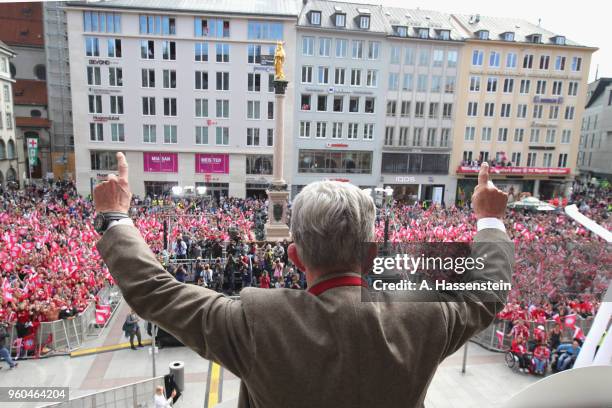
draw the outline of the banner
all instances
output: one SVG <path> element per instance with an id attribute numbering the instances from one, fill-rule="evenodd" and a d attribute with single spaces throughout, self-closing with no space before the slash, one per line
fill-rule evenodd
<path id="1" fill-rule="evenodd" d="M 143 155 L 144 168 L 144 172 L 159 172 L 178 173 L 178 153 L 152 152 L 144 152 Z"/>
<path id="2" fill-rule="evenodd" d="M 222 154 L 204 153 L 202 154 L 196 154 L 196 161 L 195 165 L 196 169 L 196 173 L 204 173 L 225 174 L 229 174 L 229 154 Z"/>
<path id="3" fill-rule="evenodd" d="M 27 138 L 26 143 L 27 143 L 28 157 L 30 166 L 35 166 L 37 163 L 38 157 L 37 159 L 38 149 L 38 139 L 34 138 Z"/>

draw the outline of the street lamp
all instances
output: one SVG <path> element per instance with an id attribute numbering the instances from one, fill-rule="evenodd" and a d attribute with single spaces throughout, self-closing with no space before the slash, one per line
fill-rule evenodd
<path id="1" fill-rule="evenodd" d="M 389 216 L 393 195 L 393 189 L 388 186 L 386 187 L 380 187 L 374 188 L 375 196 L 375 202 L 383 212 L 384 216 L 384 245 L 385 251 L 387 251 L 389 230 Z M 362 189 L 366 194 L 371 195 L 373 190 L 370 188 Z M 380 202 L 380 205 L 377 204 Z"/>
<path id="2" fill-rule="evenodd" d="M 177 196 L 181 196 L 183 193 L 183 188 L 180 186 L 173 186 L 171 189 L 173 195 Z"/>
<path id="3" fill-rule="evenodd" d="M 206 186 L 199 186 L 197 187 L 196 188 L 196 193 L 199 195 L 205 195 L 207 190 Z"/>

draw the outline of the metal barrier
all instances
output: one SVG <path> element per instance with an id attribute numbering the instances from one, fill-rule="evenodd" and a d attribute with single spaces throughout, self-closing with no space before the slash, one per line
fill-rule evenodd
<path id="1" fill-rule="evenodd" d="M 35 356 L 41 356 L 44 347 L 48 349 L 54 354 L 64 354 L 78 349 L 89 336 L 97 335 L 100 328 L 96 323 L 95 317 L 96 309 L 96 304 L 91 301 L 84 311 L 72 318 L 40 323 L 36 332 L 35 339 L 36 349 Z M 118 286 L 106 286 L 99 291 L 98 295 L 101 304 L 106 304 L 111 305 L 112 314 L 116 310 L 121 298 L 120 292 Z M 17 329 L 13 326 L 10 332 L 9 351 L 11 355 L 24 349 L 23 344 L 18 351 L 14 344 L 17 337 Z"/>
<path id="2" fill-rule="evenodd" d="M 152 406 L 156 387 L 159 386 L 164 386 L 164 376 L 157 377 L 113 388 L 99 392 L 85 395 L 80 397 L 72 398 L 68 401 L 44 406 L 44 407 L 69 408 L 143 408 Z"/>
<path id="3" fill-rule="evenodd" d="M 511 346 L 512 338 L 506 336 L 510 322 L 506 320 L 497 320 L 481 332 L 471 338 L 471 340 L 489 350 L 502 352 L 509 350 Z M 575 324 L 576 327 L 580 327 L 584 334 L 587 335 L 593 321 L 593 317 L 583 318 L 577 317 Z M 531 334 L 538 325 L 544 325 L 547 334 L 551 329 L 557 325 L 557 321 L 549 320 L 544 323 L 530 322 L 525 322 L 529 328 Z M 573 339 L 574 329 L 566 327 L 562 323 L 561 338 L 562 343 Z M 501 348 L 496 335 L 497 330 L 504 333 L 502 348 Z"/>

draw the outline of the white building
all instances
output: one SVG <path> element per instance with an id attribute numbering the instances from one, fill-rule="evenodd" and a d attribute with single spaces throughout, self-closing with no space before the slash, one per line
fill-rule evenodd
<path id="1" fill-rule="evenodd" d="M 13 102 L 12 91 L 12 87 L 15 81 L 11 77 L 9 62 L 16 54 L 0 40 L 0 185 L 5 186 L 5 182 L 14 181 L 18 181 L 17 164 L 17 154 L 15 136 L 15 126 Z"/>
<path id="2" fill-rule="evenodd" d="M 448 175 L 452 137 L 452 128 L 460 37 L 448 21 L 448 16 L 440 13 L 316 0 L 307 2 L 301 12 L 297 28 L 298 46 L 296 58 L 296 120 L 294 125 L 296 162 L 292 169 L 293 194 L 309 182 L 323 178 L 346 180 L 363 187 L 393 186 L 396 198 L 453 202 L 455 188 L 452 178 Z"/>
<path id="3" fill-rule="evenodd" d="M 207 185 L 209 191 L 219 194 L 241 197 L 263 193 L 272 173 L 274 115 L 273 70 L 262 63 L 262 55 L 272 55 L 277 40 L 284 40 L 286 56 L 285 73 L 291 82 L 294 77 L 295 25 L 300 3 L 280 0 L 270 1 L 265 6 L 248 1 L 232 0 L 217 3 L 171 2 L 164 10 L 145 0 L 112 0 L 103 2 L 70 2 L 66 10 L 67 18 L 75 143 L 77 185 L 79 192 L 88 194 L 95 181 L 116 168 L 115 151 L 125 151 L 131 167 L 130 182 L 133 192 L 138 195 L 164 193 L 174 185 L 187 186 Z M 286 110 L 286 134 L 290 134 L 292 111 L 289 106 Z M 293 101 L 293 89 L 290 83 L 286 98 Z M 285 152 L 292 152 L 290 141 Z"/>

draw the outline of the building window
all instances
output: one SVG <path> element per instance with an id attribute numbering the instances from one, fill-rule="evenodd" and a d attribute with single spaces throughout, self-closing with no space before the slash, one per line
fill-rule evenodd
<path id="1" fill-rule="evenodd" d="M 176 42 L 174 41 L 162 41 L 162 56 L 163 60 L 176 60 Z"/>
<path id="2" fill-rule="evenodd" d="M 302 112 L 303 111 L 310 111 L 311 109 L 311 95 L 309 94 L 302 94 L 301 97 L 301 104 L 300 104 Z"/>
<path id="3" fill-rule="evenodd" d="M 216 75 L 216 90 L 225 90 L 225 91 L 229 90 L 229 72 L 217 72 Z"/>
<path id="4" fill-rule="evenodd" d="M 101 95 L 88 95 L 88 99 L 89 103 L 88 105 L 90 114 L 98 114 L 102 113 L 102 99 Z"/>
<path id="5" fill-rule="evenodd" d="M 444 103 L 443 106 L 443 111 L 442 118 L 445 119 L 451 119 L 452 117 L 452 110 L 453 104 L 451 103 Z"/>
<path id="6" fill-rule="evenodd" d="M 374 124 L 372 123 L 365 123 L 363 127 L 363 140 L 373 140 L 373 136 Z"/>
<path id="7" fill-rule="evenodd" d="M 217 99 L 216 102 L 216 118 L 229 118 L 229 100 L 221 99 Z"/>
<path id="8" fill-rule="evenodd" d="M 511 164 L 516 167 L 518 167 L 520 166 L 521 156 L 521 152 L 513 152 L 511 156 Z"/>
<path id="9" fill-rule="evenodd" d="M 270 128 L 268 128 L 267 131 L 267 145 L 268 147 L 272 147 L 274 142 L 274 136 L 273 138 L 274 133 L 274 129 Z"/>
<path id="10" fill-rule="evenodd" d="M 565 110 L 565 114 L 564 116 L 565 120 L 573 120 L 574 118 L 575 109 L 574 106 L 566 106 Z"/>
<path id="11" fill-rule="evenodd" d="M 267 119 L 272 120 L 274 119 L 274 102 L 272 101 L 268 101 L 267 104 Z"/>
<path id="12" fill-rule="evenodd" d="M 562 132 L 561 143 L 564 144 L 569 144 L 571 139 L 571 130 L 569 129 L 564 129 Z"/>
<path id="13" fill-rule="evenodd" d="M 526 104 L 518 104 L 517 109 L 517 118 L 527 118 L 527 109 L 528 105 Z"/>
<path id="14" fill-rule="evenodd" d="M 312 66 L 302 66 L 302 70 L 301 81 L 303 83 L 312 83 Z M 251 75 L 253 74 L 248 74 Z"/>
<path id="15" fill-rule="evenodd" d="M 511 104 L 507 103 L 502 103 L 501 106 L 500 117 L 505 117 L 507 118 L 511 116 Z"/>
<path id="16" fill-rule="evenodd" d="M 194 46 L 195 61 L 200 62 L 207 62 L 208 60 L 208 43 L 206 42 L 197 42 Z"/>
<path id="17" fill-rule="evenodd" d="M 364 41 L 362 40 L 353 40 L 352 43 L 352 58 L 355 59 L 362 59 L 364 54 L 363 52 L 364 48 Z"/>
<path id="18" fill-rule="evenodd" d="M 504 81 L 503 92 L 506 93 L 511 93 L 513 92 L 514 80 L 515 79 L 509 78 L 505 78 Z"/>
<path id="19" fill-rule="evenodd" d="M 346 23 L 346 16 L 345 14 L 337 13 L 334 15 L 335 19 L 335 26 L 338 27 L 345 27 Z"/>
<path id="20" fill-rule="evenodd" d="M 208 117 L 208 99 L 198 98 L 196 99 L 195 100 L 195 117 L 201 118 L 206 117 Z"/>
<path id="21" fill-rule="evenodd" d="M 310 122 L 306 121 L 300 121 L 300 124 L 299 137 L 304 138 L 310 138 Z"/>
<path id="22" fill-rule="evenodd" d="M 112 38 L 107 40 L 107 54 L 109 58 L 121 58 L 122 54 L 121 39 L 118 39 Z"/>
<path id="23" fill-rule="evenodd" d="M 331 38 L 326 38 L 322 37 L 320 38 L 319 39 L 319 56 L 325 57 L 329 57 L 330 55 L 331 43 Z"/>
<path id="24" fill-rule="evenodd" d="M 544 80 L 538 80 L 536 83 L 536 95 L 544 95 L 546 92 L 546 81 Z"/>
<path id="25" fill-rule="evenodd" d="M 449 147 L 450 135 L 450 133 L 451 129 L 447 128 L 443 128 L 441 131 L 440 143 L 440 147 Z"/>
<path id="26" fill-rule="evenodd" d="M 88 66 L 87 69 L 87 84 L 93 86 L 97 86 L 101 85 L 101 68 L 99 67 L 94 67 Z"/>
<path id="27" fill-rule="evenodd" d="M 92 151 L 90 154 L 91 170 L 107 170 L 116 171 L 117 169 L 116 152 L 112 151 Z"/>
<path id="28" fill-rule="evenodd" d="M 350 85 L 353 86 L 360 86 L 361 84 L 361 70 L 359 69 L 351 69 L 351 81 Z"/>
<path id="29" fill-rule="evenodd" d="M 153 34 L 158 35 L 162 34 L 167 35 L 176 35 L 176 21 L 174 17 L 165 16 L 157 15 L 139 15 L 139 24 L 140 34 Z"/>
<path id="30" fill-rule="evenodd" d="M 424 67 L 428 67 L 430 64 L 430 56 L 429 49 L 427 48 L 421 48 L 419 51 L 419 60 L 418 65 Z"/>
<path id="31" fill-rule="evenodd" d="M 217 127 L 216 130 L 216 144 L 219 145 L 229 145 L 229 127 Z"/>
<path id="32" fill-rule="evenodd" d="M 400 62 L 400 47 L 398 46 L 392 46 L 391 48 L 390 59 L 390 63 L 393 64 L 399 64 Z"/>
<path id="33" fill-rule="evenodd" d="M 205 145 L 209 143 L 208 140 L 208 127 L 204 126 L 196 126 L 195 129 L 195 144 L 200 145 Z"/>
<path id="34" fill-rule="evenodd" d="M 347 56 L 348 44 L 348 40 L 344 39 L 335 39 L 336 47 L 336 58 L 346 58 Z"/>
<path id="35" fill-rule="evenodd" d="M 568 96 L 576 96 L 578 91 L 578 82 L 573 82 L 573 81 L 568 83 Z M 610 106 L 610 103 L 609 104 Z"/>
<path id="36" fill-rule="evenodd" d="M 273 93 L 275 91 L 274 86 L 275 80 L 274 78 L 275 74 L 268 74 L 268 91 L 269 93 Z"/>
<path id="37" fill-rule="evenodd" d="M 407 146 L 409 142 L 409 132 L 410 128 L 406 126 L 403 126 L 399 128 L 399 135 L 398 146 Z"/>
<path id="38" fill-rule="evenodd" d="M 110 113 L 120 115 L 124 114 L 124 111 L 123 96 L 111 95 L 110 98 Z"/>
<path id="39" fill-rule="evenodd" d="M 498 79 L 497 77 L 488 77 L 487 80 L 487 92 L 488 92 L 492 93 L 497 91 L 497 87 Z"/>
<path id="40" fill-rule="evenodd" d="M 562 95 L 562 81 L 553 81 L 552 94 L 553 95 L 559 96 Z"/>
<path id="41" fill-rule="evenodd" d="M 530 80 L 522 79 L 520 83 L 520 88 L 519 92 L 522 94 L 529 94 L 530 90 Z"/>
<path id="42" fill-rule="evenodd" d="M 114 142 L 125 142 L 124 124 L 120 123 L 112 123 L 111 126 L 111 141 Z"/>
<path id="43" fill-rule="evenodd" d="M 477 110 L 478 112 L 478 102 L 468 102 L 467 116 L 469 116 L 474 117 L 478 115 Z"/>
<path id="44" fill-rule="evenodd" d="M 206 18 L 196 17 L 194 20 L 194 28 L 195 36 L 199 37 L 227 38 L 230 37 L 230 21 L 226 20 L 211 18 Z"/>
<path id="45" fill-rule="evenodd" d="M 545 142 L 545 143 L 550 144 L 555 144 L 556 134 L 556 130 L 554 129 L 547 129 L 546 133 Z"/>
<path id="46" fill-rule="evenodd" d="M 83 11 L 83 32 L 96 32 L 117 33 L 121 33 L 121 15 L 117 13 L 107 12 L 101 12 Z"/>
<path id="47" fill-rule="evenodd" d="M 552 153 L 544 153 L 543 156 L 543 167 L 552 167 Z"/>
<path id="48" fill-rule="evenodd" d="M 168 89 L 173 89 L 177 87 L 176 76 L 176 71 L 174 70 L 170 70 L 167 69 L 163 70 L 163 88 Z M 206 87 L 207 85 L 208 79 L 207 74 L 205 78 L 206 80 Z M 202 76 L 201 80 L 205 77 L 203 76 Z M 197 71 L 196 73 L 196 78 L 197 76 Z M 207 89 L 209 88 L 204 88 Z"/>
<path id="49" fill-rule="evenodd" d="M 302 39 L 302 54 L 305 56 L 313 56 L 314 54 L 314 37 L 304 36 Z"/>
<path id="50" fill-rule="evenodd" d="M 163 143 L 166 144 L 176 144 L 178 143 L 177 136 L 177 126 L 175 125 L 164 125 L 164 139 Z"/>
<path id="51" fill-rule="evenodd" d="M 368 44 L 368 53 L 367 58 L 370 60 L 378 60 L 380 52 L 380 42 L 376 41 L 369 41 Z"/>
<path id="52" fill-rule="evenodd" d="M 507 142 L 508 136 L 508 128 L 499 128 L 498 131 L 498 137 L 497 141 L 500 142 Z"/>
<path id="53" fill-rule="evenodd" d="M 326 138 L 326 133 L 327 123 L 325 122 L 316 122 L 316 129 L 315 138 L 321 139 L 322 138 Z"/>
<path id="54" fill-rule="evenodd" d="M 573 57 L 572 59 L 571 70 L 575 72 L 580 71 L 581 69 L 582 62 L 582 58 L 580 57 Z"/>
<path id="55" fill-rule="evenodd" d="M 97 142 L 102 142 L 104 138 L 103 137 L 103 124 L 101 123 L 90 123 L 90 141 Z"/>
<path id="56" fill-rule="evenodd" d="M 164 114 L 164 116 L 177 116 L 177 99 L 175 98 L 163 98 Z"/>
<path id="57" fill-rule="evenodd" d="M 523 60 L 523 68 L 526 69 L 531 69 L 533 64 L 533 55 L 529 54 L 525 54 Z"/>
<path id="58" fill-rule="evenodd" d="M 142 109 L 143 115 L 148 116 L 153 116 L 156 114 L 155 105 L 155 98 L 153 97 L 143 97 L 142 100 Z"/>
<path id="59" fill-rule="evenodd" d="M 413 89 L 413 74 L 409 73 L 405 73 L 403 76 L 402 86 L 402 90 L 405 91 L 412 91 Z"/>
<path id="60" fill-rule="evenodd" d="M 560 71 L 564 71 L 565 69 L 566 57 L 564 56 L 557 56 L 555 62 L 555 70 Z"/>
<path id="61" fill-rule="evenodd" d="M 343 123 L 341 122 L 333 122 L 332 125 L 332 133 L 331 138 L 334 139 L 341 139 L 343 136 Z"/>
<path id="62" fill-rule="evenodd" d="M 372 170 L 372 152 L 368 151 L 340 151 L 318 150 L 306 150 L 300 149 L 298 155 L 298 173 L 344 173 L 371 174 Z"/>
<path id="63" fill-rule="evenodd" d="M 260 119 L 260 101 L 254 101 L 250 100 L 252 101 L 247 101 L 247 119 L 257 120 Z"/>
<path id="64" fill-rule="evenodd" d="M 429 128 L 427 134 L 426 146 L 429 147 L 435 147 L 436 145 L 436 137 L 437 129 L 433 128 Z"/>
<path id="65" fill-rule="evenodd" d="M 483 65 L 484 53 L 482 50 L 474 50 L 472 56 L 472 65 L 475 66 L 481 66 Z"/>
<path id="66" fill-rule="evenodd" d="M 364 112 L 367 113 L 375 113 L 375 98 L 373 97 L 366 97 L 365 99 Z"/>
<path id="67" fill-rule="evenodd" d="M 465 130 L 465 134 L 464 139 L 466 141 L 474 141 L 475 137 L 475 127 L 471 126 L 467 126 Z"/>
<path id="68" fill-rule="evenodd" d="M 429 107 L 429 118 L 437 118 L 438 116 L 438 110 L 439 104 L 435 102 L 430 102 Z"/>
<path id="69" fill-rule="evenodd" d="M 247 146 L 259 146 L 260 142 L 260 129 L 258 128 L 247 128 Z"/>
<path id="70" fill-rule="evenodd" d="M 273 159 L 271 155 L 246 155 L 246 174 L 251 174 L 270 175 L 274 172 L 272 170 L 273 164 L 272 166 Z"/>
<path id="71" fill-rule="evenodd" d="M 429 77 L 425 74 L 419 74 L 417 77 L 417 92 L 427 92 L 428 78 Z"/>
<path id="72" fill-rule="evenodd" d="M 424 39 L 428 39 L 429 37 L 429 29 L 427 28 L 418 28 L 417 30 L 417 34 L 418 38 Z"/>
<path id="73" fill-rule="evenodd" d="M 388 83 L 388 90 L 393 91 L 398 90 L 399 86 L 399 74 L 397 73 L 391 72 L 390 74 L 389 72 Z"/>
<path id="74" fill-rule="evenodd" d="M 346 69 L 344 68 L 335 68 L 334 77 L 334 84 L 337 85 L 344 85 L 345 83 L 345 75 Z"/>
<path id="75" fill-rule="evenodd" d="M 156 125 L 148 124 L 144 124 L 143 127 L 143 143 L 156 143 Z"/>
<path id="76" fill-rule="evenodd" d="M 542 70 L 548 70 L 549 68 L 550 56 L 548 55 L 542 55 L 540 56 L 540 60 L 539 69 Z"/>
<path id="77" fill-rule="evenodd" d="M 96 56 L 96 57 L 100 56 L 99 39 L 94 37 L 85 37 L 86 47 L 86 56 Z"/>
<path id="78" fill-rule="evenodd" d="M 310 24 L 315 25 L 321 25 L 321 12 L 319 11 L 310 11 Z"/>
<path id="79" fill-rule="evenodd" d="M 352 95 L 349 99 L 349 112 L 352 113 L 358 113 L 359 109 L 359 105 L 360 99 L 359 97 L 352 97 Z"/>
<path id="80" fill-rule="evenodd" d="M 348 127 L 347 139 L 357 139 L 358 137 L 358 123 L 350 123 L 349 122 Z"/>
<path id="81" fill-rule="evenodd" d="M 385 134 L 384 145 L 387 146 L 393 146 L 394 132 L 394 127 L 392 126 L 386 126 L 385 129 Z"/>
<path id="82" fill-rule="evenodd" d="M 517 67 L 517 54 L 515 53 L 508 53 L 506 56 L 506 68 L 513 69 Z"/>
<path id="83" fill-rule="evenodd" d="M 558 119 L 559 111 L 559 106 L 555 106 L 550 106 L 549 109 L 549 119 L 553 119 L 554 120 Z"/>
<path id="84" fill-rule="evenodd" d="M 479 76 L 472 76 L 470 77 L 470 81 L 469 90 L 472 92 L 479 92 L 480 90 L 481 77 Z"/>
<path id="85" fill-rule="evenodd" d="M 395 116 L 396 114 L 396 110 L 397 102 L 395 101 L 387 101 L 386 112 L 386 116 L 391 117 Z"/>
<path id="86" fill-rule="evenodd" d="M 230 45 L 226 43 L 218 43 L 215 45 L 216 53 L 216 62 L 219 63 L 225 63 L 229 62 Z"/>
<path id="87" fill-rule="evenodd" d="M 370 69 L 369 68 L 366 72 L 366 86 L 369 87 L 377 87 L 378 81 L 377 82 L 378 74 L 378 70 Z"/>
<path id="88" fill-rule="evenodd" d="M 249 21 L 247 30 L 249 39 L 276 40 L 283 40 L 283 22 L 272 22 L 266 21 L 256 20 L 254 21 Z"/>
<path id="89" fill-rule="evenodd" d="M 329 68 L 320 66 L 319 68 L 318 66 L 318 83 L 321 84 L 328 84 L 329 82 Z"/>
<path id="90" fill-rule="evenodd" d="M 247 90 L 250 92 L 260 92 L 261 88 L 261 74 L 257 73 L 248 73 L 247 84 Z"/>
<path id="91" fill-rule="evenodd" d="M 492 128 L 488 127 L 483 127 L 482 130 L 481 137 L 481 141 L 484 142 L 491 142 L 492 136 Z"/>
<path id="92" fill-rule="evenodd" d="M 322 112 L 328 111 L 327 110 L 327 95 L 318 95 L 317 98 L 317 111 Z"/>
<path id="93" fill-rule="evenodd" d="M 514 137 L 514 142 L 518 143 L 522 143 L 524 138 L 524 129 L 520 128 L 516 128 L 515 130 Z"/>
<path id="94" fill-rule="evenodd" d="M 447 52 L 447 67 L 450 68 L 454 68 L 457 66 L 458 56 L 458 52 L 454 50 L 451 50 Z"/>
<path id="95" fill-rule="evenodd" d="M 343 105 L 344 97 L 342 96 L 334 96 L 333 99 L 333 112 L 343 112 Z"/>
<path id="96" fill-rule="evenodd" d="M 155 70 L 153 69 L 142 69 L 141 71 L 142 85 L 143 88 L 154 88 L 155 86 Z"/>
<path id="97" fill-rule="evenodd" d="M 538 129 L 531 129 L 530 138 L 530 143 L 539 143 L 540 130 Z"/>
<path id="98" fill-rule="evenodd" d="M 533 118 L 536 119 L 541 119 L 543 115 L 543 105 L 540 105 L 538 104 L 533 106 Z"/>
<path id="99" fill-rule="evenodd" d="M 424 116 L 425 106 L 425 102 L 419 101 L 420 102 L 415 102 L 415 118 L 423 118 Z"/>
<path id="100" fill-rule="evenodd" d="M 109 86 L 121 87 L 123 85 L 122 68 L 114 67 L 110 67 L 109 70 Z"/>
<path id="101" fill-rule="evenodd" d="M 365 15 L 361 15 L 359 18 L 359 28 L 362 29 L 369 29 L 370 25 L 370 16 Z"/>
<path id="102" fill-rule="evenodd" d="M 414 65 L 415 61 L 415 51 L 413 47 L 404 47 L 404 65 L 408 65 L 410 66 Z"/>
<path id="103" fill-rule="evenodd" d="M 567 153 L 561 153 L 563 154 L 559 154 L 557 167 L 564 168 L 562 167 L 567 167 L 567 163 L 568 155 Z"/>
<path id="104" fill-rule="evenodd" d="M 500 53 L 495 51 L 491 51 L 489 57 L 489 67 L 496 67 L 496 68 L 500 67 L 500 63 L 501 55 Z"/>
<path id="105" fill-rule="evenodd" d="M 490 102 L 486 102 L 488 103 L 485 103 L 484 112 L 484 116 L 487 117 L 492 117 L 494 116 L 495 108 L 495 103 Z"/>
<path id="106" fill-rule="evenodd" d="M 431 78 L 431 86 L 430 91 L 433 93 L 440 93 L 441 89 L 441 83 L 442 77 L 438 75 L 432 75 Z"/>
<path id="107" fill-rule="evenodd" d="M 141 46 L 141 59 L 154 59 L 155 52 L 154 41 L 152 40 L 141 40 L 140 44 Z"/>

